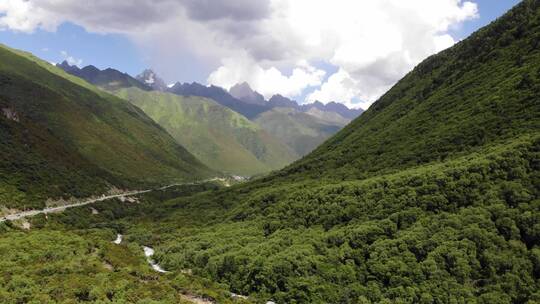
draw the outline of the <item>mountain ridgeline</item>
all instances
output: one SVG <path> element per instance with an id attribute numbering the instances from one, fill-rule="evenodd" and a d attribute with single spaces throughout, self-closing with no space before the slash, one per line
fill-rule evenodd
<path id="1" fill-rule="evenodd" d="M 104 92 L 78 78 L 74 77 L 55 67 L 28 54 L 0 46 L 0 129 L 2 140 L 0 144 L 0 205 L 9 208 L 28 208 L 43 207 L 48 198 L 68 198 L 72 196 L 80 197 L 104 193 L 112 187 L 139 187 L 205 178 L 215 174 L 175 141 L 167 132 L 136 107 L 125 101 Z M 129 82 L 129 77 L 123 74 L 124 79 Z"/>
<path id="2" fill-rule="evenodd" d="M 246 102 L 236 98 L 224 89 L 216 86 L 205 86 L 198 83 L 190 83 L 192 84 L 184 83 L 177 83 L 169 89 L 170 92 L 182 96 L 198 96 L 212 99 L 220 104 L 229 108 L 243 115 L 249 119 L 253 118 L 269 109 L 266 105 L 264 105 L 253 103 L 246 103 Z"/>
<path id="3" fill-rule="evenodd" d="M 259 179 L 229 189 L 166 201 L 152 216 L 163 219 L 162 224 L 150 228 L 143 223 L 130 225 L 126 233 L 152 238 L 162 266 L 175 271 L 191 269 L 194 274 L 228 285 L 233 292 L 282 303 L 533 303 L 540 301 L 540 75 L 540 1 L 524 0 L 501 18 L 450 48 L 425 60 L 354 121 L 307 156 L 284 169 Z"/>
<path id="4" fill-rule="evenodd" d="M 81 68 L 74 65 L 69 65 L 66 60 L 56 66 L 62 69 L 68 73 L 78 77 L 84 79 L 90 83 L 108 90 L 114 90 L 127 87 L 137 87 L 144 90 L 151 90 L 152 87 L 139 80 L 117 70 L 109 68 L 104 70 L 101 70 L 91 65 Z"/>
<path id="5" fill-rule="evenodd" d="M 152 70 L 146 70 L 135 78 L 113 69 L 100 70 L 90 65 L 81 69 L 63 62 L 57 66 L 70 73 L 114 94 L 119 94 L 141 108 L 159 124 L 172 134 L 178 142 L 212 168 L 232 174 L 247 175 L 259 174 L 282 168 L 308 153 L 363 112 L 359 109 L 350 109 L 339 103 L 331 102 L 325 105 L 319 102 L 301 105 L 294 101 L 280 95 L 275 95 L 267 101 L 262 95 L 255 91 L 246 83 L 237 84 L 228 91 L 218 86 L 205 86 L 197 83 L 187 84 L 176 83 L 168 89 L 165 84 Z M 239 118 L 245 122 L 233 128 Z M 209 100 L 217 103 L 208 108 Z M 194 111 L 194 107 L 198 107 L 200 111 Z M 116 74 L 117 80 L 110 77 Z M 175 98 L 172 94 L 179 96 Z M 165 102 L 154 102 L 160 100 Z"/>

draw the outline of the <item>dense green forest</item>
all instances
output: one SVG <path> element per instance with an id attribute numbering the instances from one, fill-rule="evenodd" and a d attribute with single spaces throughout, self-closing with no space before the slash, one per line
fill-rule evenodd
<path id="1" fill-rule="evenodd" d="M 124 229 L 124 223 L 113 221 L 122 216 L 147 213 L 161 199 L 182 196 L 205 190 L 216 189 L 216 185 L 208 183 L 194 186 L 181 186 L 143 196 L 137 204 L 123 202 L 119 200 L 104 202 L 88 207 L 70 209 L 60 214 L 40 215 L 27 220 L 33 230 L 29 231 L 22 228 L 23 221 L 0 223 L 0 303 L 76 303 L 81 302 L 106 303 L 192 303 L 194 298 L 215 300 L 221 303 L 233 303 L 230 294 L 222 285 L 181 272 L 158 273 L 152 270 L 145 259 L 141 245 L 152 245 L 144 242 L 136 243 L 129 238 L 123 240 L 121 244 L 112 243 L 118 233 Z M 237 299 L 234 303 L 242 303 L 242 299 Z"/>
<path id="2" fill-rule="evenodd" d="M 155 244 L 158 259 L 167 269 L 192 269 L 193 273 L 227 285 L 232 291 L 282 303 L 535 303 L 540 301 L 540 85 L 540 1 L 524 1 L 505 16 L 453 47 L 424 61 L 360 117 L 307 157 L 270 176 L 230 189 L 167 201 L 145 218 L 150 220 L 129 226 L 126 233 L 142 240 L 149 239 Z"/>
<path id="3" fill-rule="evenodd" d="M 530 300 L 540 301 L 540 202 L 539 198 L 540 162 L 540 136 L 524 138 L 489 148 L 485 152 L 462 157 L 445 163 L 428 165 L 363 180 L 326 184 L 308 181 L 274 187 L 254 188 L 249 186 L 170 201 L 153 211 L 151 221 L 130 226 L 127 233 L 143 240 L 150 239 L 155 243 L 160 261 L 167 269 L 193 269 L 194 273 L 229 285 L 232 291 L 276 300 L 280 303 L 380 303 L 524 303 Z"/>
<path id="4" fill-rule="evenodd" d="M 210 185 L 146 194 L 139 204 L 126 204 L 118 200 L 94 205 L 99 214 L 93 214 L 89 207 L 72 209 L 46 219 L 42 216 L 30 218 L 31 232 L 20 232 L 19 223 L 1 224 L 4 263 L 12 263 L 26 255 L 9 249 L 35 247 L 26 267 L 2 267 L 6 282 L 2 284 L 4 298 L 57 299 L 58 281 L 41 279 L 47 268 L 51 276 L 73 274 L 73 282 L 66 297 L 96 300 L 111 297 L 100 283 L 123 276 L 124 280 L 133 283 L 117 287 L 113 299 L 151 299 L 174 303 L 175 297 L 187 291 L 221 302 L 230 301 L 227 291 L 249 295 L 253 301 L 273 300 L 280 303 L 533 303 L 540 300 L 540 200 L 538 195 L 540 175 L 540 136 L 524 136 L 501 145 L 486 147 L 485 151 L 457 158 L 444 163 L 431 164 L 368 179 L 324 184 L 308 180 L 294 184 L 259 188 L 249 184 L 235 186 L 231 189 L 218 189 Z M 158 276 L 144 264 L 140 248 L 143 244 L 156 248 L 156 260 L 170 273 Z M 26 278 L 27 289 L 10 289 L 13 276 Z M 126 246 L 118 248 L 111 244 L 116 232 L 125 234 Z M 161 288 L 135 283 L 141 280 L 156 280 Z M 94 267 L 81 268 L 79 256 Z M 103 265 L 113 265 L 115 271 L 111 272 Z M 57 250 L 57 245 L 70 250 Z M 58 267 L 64 263 L 72 266 Z"/>
<path id="5" fill-rule="evenodd" d="M 118 200 L 96 204 L 97 215 L 88 206 L 46 217 L 40 216 L 30 219 L 31 231 L 23 231 L 20 222 L 0 223 L 0 300 L 7 302 L 85 301 L 166 302 L 183 301 L 182 296 L 191 291 L 220 303 L 232 302 L 229 292 L 245 295 L 253 302 L 300 303 L 540 303 L 540 1 L 525 0 L 495 22 L 454 46 L 425 60 L 357 119 L 309 155 L 284 169 L 248 183 L 222 189 L 210 184 L 178 188 L 144 195 L 138 203 L 127 204 Z M 168 273 L 158 275 L 145 265 L 140 249 L 142 245 L 155 248 L 155 259 Z M 116 232 L 125 234 L 125 244 L 118 247 L 110 245 Z M 109 280 L 118 286 L 115 294 L 103 283 Z M 68 276 L 68 283 L 57 281 Z"/>

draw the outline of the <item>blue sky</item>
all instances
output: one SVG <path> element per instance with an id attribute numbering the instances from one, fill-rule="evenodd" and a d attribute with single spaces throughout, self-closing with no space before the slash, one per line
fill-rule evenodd
<path id="1" fill-rule="evenodd" d="M 71 23 L 64 23 L 58 28 L 56 32 L 50 32 L 40 29 L 33 33 L 28 33 L 16 32 L 8 30 L 4 31 L 0 31 L 0 41 L 8 46 L 29 51 L 41 58 L 51 62 L 60 62 L 65 59 L 61 52 L 64 51 L 75 58 L 82 60 L 82 65 L 87 65 L 91 64 L 103 69 L 103 68 L 112 67 L 130 74 L 136 74 L 143 70 L 146 66 L 142 57 L 137 48 L 127 37 L 117 34 L 99 34 L 89 33 L 83 28 Z"/>
<path id="2" fill-rule="evenodd" d="M 135 75 L 148 67 L 152 67 L 170 83 L 175 81 L 188 82 L 194 81 L 206 83 L 208 77 L 219 65 L 219 59 L 205 60 L 208 56 L 193 52 L 185 51 L 181 46 L 168 52 L 167 59 L 160 62 L 154 58 L 161 56 L 159 49 L 140 46 L 145 43 L 140 38 L 136 43 L 131 35 L 105 33 L 101 34 L 89 32 L 83 27 L 68 21 L 59 23 L 55 31 L 49 31 L 36 27 L 33 32 L 15 31 L 7 27 L 0 31 L 0 42 L 12 47 L 28 51 L 50 62 L 60 62 L 68 57 L 72 57 L 75 61 L 82 60 L 82 66 L 91 64 L 101 68 L 111 67 L 130 74 Z M 455 40 L 461 40 L 498 17 L 520 1 L 516 0 L 473 0 L 478 6 L 479 18 L 468 20 L 457 26 L 453 27 L 449 33 Z M 323 60 L 309 62 L 313 67 L 327 72 L 322 81 L 327 81 L 329 76 L 337 72 L 338 67 Z M 319 87 L 306 87 L 297 98 L 301 100 Z M 280 69 L 283 74 L 288 75 L 295 65 L 282 65 Z"/>

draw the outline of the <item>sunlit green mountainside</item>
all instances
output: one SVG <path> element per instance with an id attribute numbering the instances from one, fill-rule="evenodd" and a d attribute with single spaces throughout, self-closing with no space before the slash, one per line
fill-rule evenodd
<path id="1" fill-rule="evenodd" d="M 289 148 L 278 147 L 277 155 L 269 159 L 259 152 L 255 154 L 256 161 L 250 155 L 256 147 L 248 147 L 249 153 L 238 151 L 243 149 L 236 143 L 226 143 L 231 140 L 231 136 L 218 136 L 216 145 L 216 139 L 203 135 L 196 140 L 190 135 L 199 132 L 208 133 L 207 126 L 191 124 L 189 132 L 175 132 L 176 140 L 187 147 L 190 152 L 201 158 L 204 163 L 223 171 L 236 174 L 256 174 L 282 168 L 298 158 L 307 154 L 364 111 L 349 109 L 344 105 L 332 102 L 325 105 L 319 102 L 300 106 L 294 101 L 280 95 L 275 95 L 268 101 L 246 83 L 236 85 L 230 91 L 238 96 L 236 98 L 222 88 L 213 86 L 207 87 L 196 83 L 188 84 L 177 84 L 171 89 L 165 90 L 164 82 L 151 70 L 146 70 L 135 79 L 127 74 L 111 69 L 100 70 L 92 66 L 81 68 L 64 62 L 56 66 L 103 89 L 114 93 L 118 89 L 136 87 L 145 91 L 167 92 L 180 96 L 179 100 L 211 100 L 220 105 L 223 110 L 230 109 L 227 113 L 233 112 L 246 117 L 266 131 L 264 138 L 268 138 L 268 134 L 279 142 L 278 146 L 285 145 Z M 219 118 L 211 112 L 198 112 L 201 116 L 196 120 L 231 119 L 236 120 L 238 115 L 220 115 Z M 252 140 L 249 138 L 240 138 L 244 132 L 237 133 L 233 136 L 245 143 Z M 171 132 L 170 125 L 164 126 L 159 119 L 157 122 Z M 253 113 L 245 110 L 255 108 L 259 109 Z M 275 149 L 271 149 L 266 154 L 274 154 Z M 226 120 L 214 124 L 228 124 Z M 212 131 L 210 137 L 215 137 L 216 131 Z M 146 83 L 156 86 L 151 89 Z M 146 94 L 155 97 L 160 94 Z M 203 128 L 201 130 L 191 129 L 199 127 Z M 227 127 L 225 133 L 231 132 Z M 184 126 L 190 125 L 188 120 Z M 180 114 L 177 119 L 183 119 Z M 255 163 L 262 161 L 263 165 Z"/>
<path id="2" fill-rule="evenodd" d="M 433 161 L 443 161 L 453 156 L 472 152 L 483 146 L 514 138 L 523 133 L 534 132 L 539 129 L 540 89 L 537 82 L 540 74 L 540 34 L 536 12 L 538 1 L 526 1 L 521 9 L 511 12 L 502 19 L 483 29 L 451 48 L 427 59 L 419 65 L 396 85 L 367 111 L 337 135 L 314 151 L 310 156 L 297 163 L 281 174 L 317 176 L 322 173 L 328 176 L 343 178 L 361 178 L 379 172 L 385 172 Z"/>
<path id="3" fill-rule="evenodd" d="M 257 125 L 241 115 L 221 105 L 210 99 L 194 96 L 187 97 L 158 91 L 145 91 L 132 87 L 133 88 L 118 90 L 117 95 L 131 102 L 140 108 L 149 116 L 168 131 L 178 142 L 199 159 L 210 167 L 223 172 L 240 175 L 251 175 L 258 174 L 282 168 L 299 157 L 292 150 L 267 133 Z"/>
<path id="4" fill-rule="evenodd" d="M 147 240 L 156 248 L 156 260 L 172 272 L 190 268 L 194 274 L 228 285 L 231 291 L 284 303 L 534 303 L 540 300 L 540 1 L 526 0 L 497 21 L 451 48 L 427 59 L 379 100 L 363 115 L 305 158 L 270 176 L 228 189 L 167 201 L 152 212 L 140 214 L 140 219 L 125 226 L 126 235 Z"/>
<path id="5" fill-rule="evenodd" d="M 277 138 L 281 140 L 295 151 L 299 155 L 303 156 L 310 152 L 325 140 L 342 128 L 349 121 L 341 117 L 333 120 L 325 119 L 322 113 L 319 117 L 302 112 L 292 108 L 287 108 L 277 107 L 260 114 L 254 118 L 254 122 L 261 126 L 265 130 Z"/>
<path id="6" fill-rule="evenodd" d="M 204 178 L 214 173 L 182 147 L 162 128 L 154 122 L 139 109 L 128 102 L 108 94 L 77 78 L 69 75 L 57 68 L 28 54 L 0 46 L 0 119 L 2 138 L 0 145 L 0 205 L 8 207 L 41 207 L 48 197 L 56 198 L 64 196 L 83 196 L 108 190 L 112 186 L 138 186 Z"/>

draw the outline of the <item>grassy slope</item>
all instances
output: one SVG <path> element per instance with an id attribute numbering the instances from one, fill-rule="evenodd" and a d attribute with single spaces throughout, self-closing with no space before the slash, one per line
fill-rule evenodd
<path id="1" fill-rule="evenodd" d="M 540 300 L 540 117 L 540 1 L 525 1 L 502 18 L 456 46 L 424 61 L 360 117 L 306 158 L 271 176 L 223 191 L 169 201 L 159 209 L 160 221 L 133 224 L 127 233 L 152 235 L 160 253 L 159 258 L 167 268 L 179 270 L 188 267 L 198 274 L 230 285 L 232 291 L 290 303 L 536 303 Z"/>
<path id="2" fill-rule="evenodd" d="M 15 111 L 20 119 L 19 123 L 1 116 L 3 139 L 1 145 L 3 166 L 1 185 L 2 204 L 12 207 L 20 207 L 31 201 L 43 200 L 49 196 L 57 197 L 63 195 L 84 195 L 103 190 L 106 184 L 129 186 L 164 183 L 179 180 L 196 179 L 213 174 L 140 110 L 129 103 L 104 92 L 81 80 L 28 54 L 0 47 L 0 106 Z"/>
<path id="3" fill-rule="evenodd" d="M 127 99 L 140 108 L 168 131 L 179 143 L 185 147 L 204 163 L 213 168 L 225 172 L 243 175 L 251 175 L 266 172 L 283 167 L 296 159 L 296 155 L 285 146 L 267 134 L 259 127 L 247 119 L 233 111 L 224 107 L 209 99 L 197 97 L 184 97 L 168 93 L 144 91 L 136 88 L 118 90 L 118 96 Z"/>
<path id="4" fill-rule="evenodd" d="M 345 125 L 345 123 L 327 122 L 321 119 L 311 115 L 297 111 L 291 108 L 274 108 L 255 117 L 254 122 L 259 125 L 268 132 L 285 143 L 300 155 L 306 155 Z"/>

